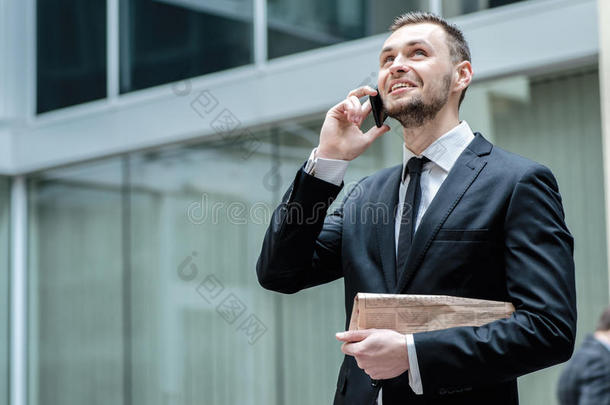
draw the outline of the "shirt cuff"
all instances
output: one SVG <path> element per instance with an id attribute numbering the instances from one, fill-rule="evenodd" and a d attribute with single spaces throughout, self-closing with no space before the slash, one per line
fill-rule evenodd
<path id="1" fill-rule="evenodd" d="M 343 181 L 349 162 L 350 161 L 343 160 L 320 158 L 316 157 L 317 148 L 314 148 L 312 151 L 305 167 L 305 171 L 315 177 L 338 186 L 340 186 Z"/>
<path id="2" fill-rule="evenodd" d="M 408 378 L 409 376 L 409 384 L 415 394 L 419 395 L 423 395 L 423 388 L 420 374 L 418 364 L 413 335 L 407 333 L 406 338 L 408 355 L 409 365 Z"/>

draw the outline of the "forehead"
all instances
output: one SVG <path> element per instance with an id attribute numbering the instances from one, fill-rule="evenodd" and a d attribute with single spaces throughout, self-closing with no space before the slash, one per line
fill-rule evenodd
<path id="1" fill-rule="evenodd" d="M 445 31 L 442 27 L 436 24 L 428 23 L 422 23 L 418 24 L 412 24 L 406 25 L 393 32 L 386 40 L 382 48 L 393 47 L 393 48 L 402 46 L 407 43 L 419 40 L 425 41 L 438 50 L 444 49 L 448 50 Z"/>

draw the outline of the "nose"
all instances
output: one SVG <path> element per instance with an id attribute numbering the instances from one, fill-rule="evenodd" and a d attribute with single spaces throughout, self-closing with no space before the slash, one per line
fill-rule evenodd
<path id="1" fill-rule="evenodd" d="M 390 72 L 391 74 L 402 73 L 406 73 L 410 68 L 405 62 L 405 61 L 400 54 L 395 57 L 390 68 Z"/>

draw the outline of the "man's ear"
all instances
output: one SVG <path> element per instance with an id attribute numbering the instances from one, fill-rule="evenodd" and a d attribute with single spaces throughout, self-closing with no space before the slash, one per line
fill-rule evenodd
<path id="1" fill-rule="evenodd" d="M 453 89 L 457 91 L 462 91 L 469 86 L 472 80 L 473 75 L 472 64 L 468 61 L 464 60 L 456 65 L 455 69 L 456 87 Z"/>

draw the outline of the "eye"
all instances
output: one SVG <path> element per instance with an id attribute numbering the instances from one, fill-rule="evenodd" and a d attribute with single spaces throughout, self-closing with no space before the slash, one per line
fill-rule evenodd
<path id="1" fill-rule="evenodd" d="M 383 62 L 384 64 L 392 62 L 394 60 L 394 56 L 393 55 L 390 55 L 386 56 L 383 60 Z"/>
<path id="2" fill-rule="evenodd" d="M 427 56 L 427 53 L 422 49 L 416 49 L 413 53 L 414 55 L 423 56 Z"/>

